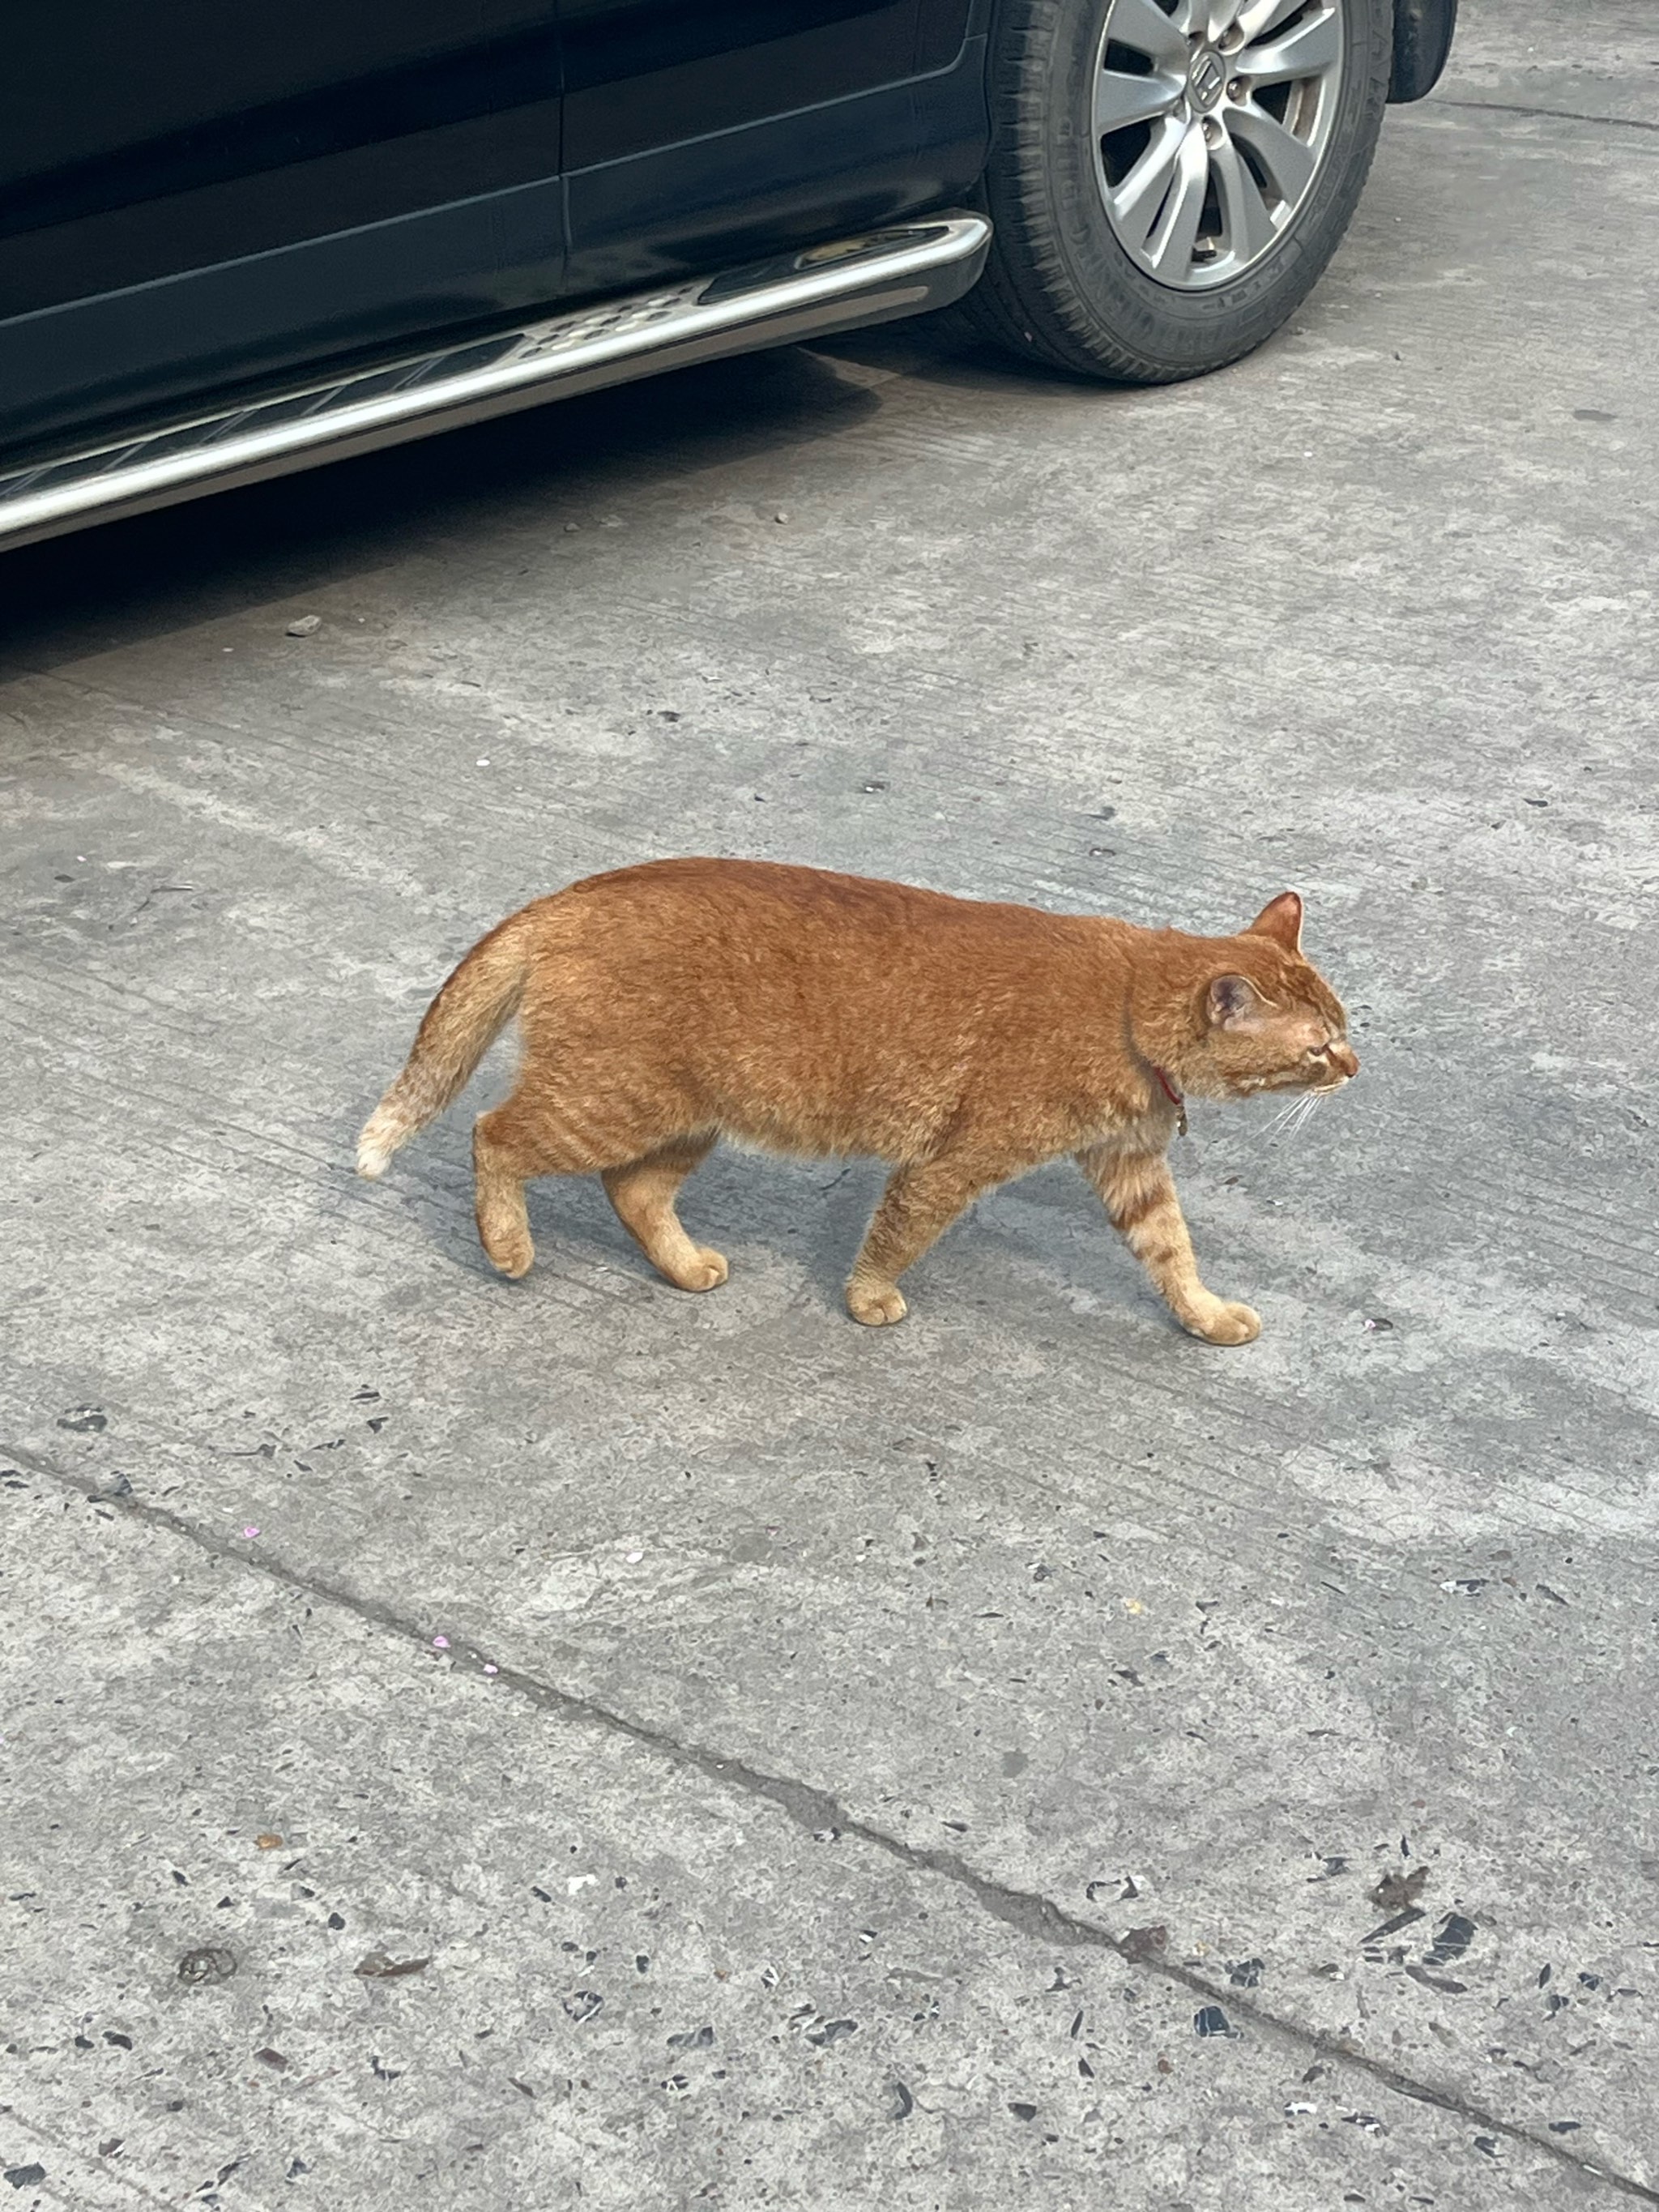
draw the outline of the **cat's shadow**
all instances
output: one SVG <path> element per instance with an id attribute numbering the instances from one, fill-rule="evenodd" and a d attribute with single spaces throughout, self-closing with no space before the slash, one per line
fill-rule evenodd
<path id="1" fill-rule="evenodd" d="M 790 1281 L 789 1301 L 841 1310 L 847 1278 L 884 1184 L 888 1170 L 875 1158 L 791 1160 L 722 1146 L 684 1185 L 678 1207 L 690 1235 L 726 1255 L 737 1280 L 758 1261 Z M 918 1280 L 1017 1272 L 1029 1285 L 1051 1277 L 1064 1296 L 1117 1303 L 1143 1299 L 1151 1313 L 1163 1310 L 1082 1179 L 1067 1163 L 1060 1160 L 988 1194 L 955 1221 L 915 1267 Z M 596 1177 L 541 1179 L 528 1188 L 528 1212 L 539 1253 L 558 1252 L 656 1284 L 660 1280 L 620 1225 Z M 488 1263 L 475 1247 L 476 1263 L 488 1273 Z"/>
<path id="2" fill-rule="evenodd" d="M 722 1146 L 690 1178 L 679 1194 L 678 1209 L 690 1236 L 727 1255 L 736 1277 L 757 1259 L 795 1280 L 794 1297 L 839 1308 L 844 1283 L 885 1180 L 885 1170 L 878 1160 L 790 1160 Z M 529 1186 L 526 1205 L 538 1252 L 556 1250 L 659 1284 L 661 1280 L 622 1227 L 596 1176 L 543 1178 Z"/>

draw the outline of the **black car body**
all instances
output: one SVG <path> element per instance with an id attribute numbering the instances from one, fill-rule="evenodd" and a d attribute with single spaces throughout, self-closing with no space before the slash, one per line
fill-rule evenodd
<path id="1" fill-rule="evenodd" d="M 943 304 L 969 289 L 993 246 L 1003 79 L 1075 20 L 1102 55 L 1097 24 L 1122 5 L 1200 24 L 1210 0 L 16 0 L 0 112 L 0 536 L 15 541 L 386 440 L 325 434 L 331 410 L 395 369 L 454 400 L 470 345 L 511 405 L 607 378 L 551 330 L 600 329 L 617 375 L 803 332 Z M 1420 97 L 1443 63 L 1456 0 L 1238 0 L 1232 11 L 1348 9 L 1350 46 L 1364 30 L 1393 37 L 1383 81 L 1395 96 Z M 666 331 L 672 297 L 708 307 L 709 282 L 727 286 L 726 321 L 698 343 L 621 345 L 631 318 Z M 310 405 L 319 434 L 248 459 L 246 423 Z M 501 348 L 528 330 L 570 373 L 502 383 Z M 398 437 L 491 410 L 480 404 L 406 405 L 380 426 Z M 1072 360 L 1039 330 L 1030 343 L 1063 365 L 1112 373 L 1113 361 Z M 236 465 L 188 466 L 193 438 Z M 1213 365 L 1172 357 L 1165 374 Z M 938 216 L 958 222 L 941 246 Z"/>

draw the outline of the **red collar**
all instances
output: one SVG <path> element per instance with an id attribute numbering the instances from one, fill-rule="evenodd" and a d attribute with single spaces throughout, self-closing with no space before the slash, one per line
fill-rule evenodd
<path id="1" fill-rule="evenodd" d="M 1183 1138 L 1188 1134 L 1188 1126 L 1184 1096 L 1174 1087 L 1165 1070 L 1153 1063 L 1152 1069 L 1165 1096 L 1176 1110 L 1178 1133 Z"/>

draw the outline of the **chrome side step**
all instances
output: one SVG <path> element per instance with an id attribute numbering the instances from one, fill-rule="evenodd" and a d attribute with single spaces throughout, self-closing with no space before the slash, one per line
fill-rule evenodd
<path id="1" fill-rule="evenodd" d="M 977 214 L 953 213 L 825 245 L 756 265 L 619 299 L 171 425 L 122 441 L 47 459 L 0 477 L 0 550 L 40 540 L 91 522 L 128 515 L 672 368 L 918 313 L 958 299 L 979 276 L 990 240 L 990 225 Z"/>

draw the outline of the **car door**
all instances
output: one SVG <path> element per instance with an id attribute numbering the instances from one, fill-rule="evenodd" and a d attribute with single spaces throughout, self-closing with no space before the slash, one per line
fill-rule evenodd
<path id="1" fill-rule="evenodd" d="M 0 439 L 50 425 L 54 410 L 144 404 L 175 387 L 245 374 L 553 295 L 563 273 L 562 197 L 558 183 L 561 83 L 555 0 L 12 0 L 0 83 Z"/>
<path id="2" fill-rule="evenodd" d="M 940 198 L 975 175 L 984 149 L 982 73 L 969 47 L 970 0 L 561 0 L 566 89 L 564 124 L 573 292 L 617 289 L 689 268 L 705 268 L 888 218 Z"/>

